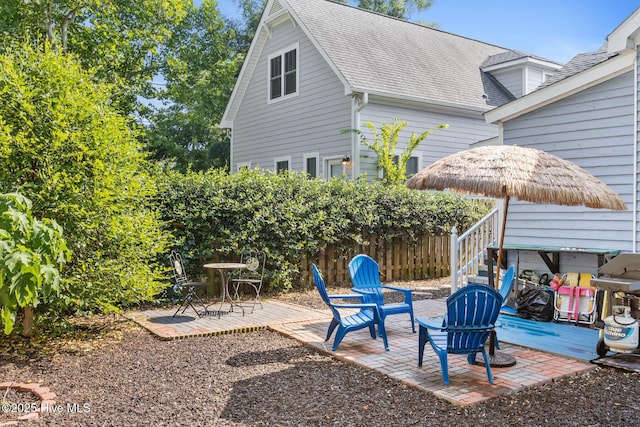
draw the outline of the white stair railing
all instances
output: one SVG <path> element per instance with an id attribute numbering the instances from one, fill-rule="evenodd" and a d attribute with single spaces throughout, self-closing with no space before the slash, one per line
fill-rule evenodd
<path id="1" fill-rule="evenodd" d="M 456 227 L 453 227 L 451 238 L 451 278 L 452 282 L 451 291 L 453 293 L 460 287 L 468 283 L 469 276 L 477 275 L 479 265 L 484 263 L 485 257 L 485 250 L 487 246 L 497 244 L 498 239 L 499 221 L 498 209 L 494 209 L 476 224 L 460 236 L 458 236 Z"/>

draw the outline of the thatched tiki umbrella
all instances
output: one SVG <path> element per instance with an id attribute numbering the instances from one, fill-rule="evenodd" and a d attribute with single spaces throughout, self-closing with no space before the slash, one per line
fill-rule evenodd
<path id="1" fill-rule="evenodd" d="M 494 283 L 498 288 L 498 282 L 509 202 L 512 197 L 524 201 L 545 204 L 553 204 L 617 210 L 627 210 L 627 205 L 618 194 L 588 172 L 573 163 L 539 150 L 512 145 L 485 146 L 456 153 L 441 159 L 419 172 L 408 181 L 407 186 L 414 189 L 452 190 L 465 193 L 505 199 L 505 203 L 498 255 L 498 266 Z"/>

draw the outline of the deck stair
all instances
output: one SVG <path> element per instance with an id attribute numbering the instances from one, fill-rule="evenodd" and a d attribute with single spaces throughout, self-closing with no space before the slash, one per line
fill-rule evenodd
<path id="1" fill-rule="evenodd" d="M 458 236 L 456 227 L 452 228 L 451 243 L 451 278 L 452 282 L 451 291 L 454 292 L 459 288 L 471 282 L 480 283 L 488 283 L 486 263 L 487 252 L 486 249 L 489 245 L 493 245 L 497 244 L 499 227 L 498 226 L 499 220 L 498 209 L 494 209 L 477 223 L 462 234 Z"/>

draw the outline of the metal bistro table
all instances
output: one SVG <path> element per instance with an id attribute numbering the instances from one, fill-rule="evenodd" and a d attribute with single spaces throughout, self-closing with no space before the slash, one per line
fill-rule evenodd
<path id="1" fill-rule="evenodd" d="M 219 319 L 223 313 L 226 314 L 229 312 L 223 312 L 222 308 L 225 302 L 225 299 L 229 301 L 230 307 L 229 311 L 233 312 L 234 305 L 242 310 L 243 317 L 245 313 L 244 307 L 240 304 L 232 299 L 228 288 L 230 276 L 233 271 L 247 268 L 247 264 L 239 263 L 219 262 L 217 263 L 210 263 L 203 266 L 206 269 L 217 270 L 220 274 L 222 291 L 221 294 L 220 308 L 216 311 L 211 312 L 207 310 L 206 314 L 217 314 Z"/>

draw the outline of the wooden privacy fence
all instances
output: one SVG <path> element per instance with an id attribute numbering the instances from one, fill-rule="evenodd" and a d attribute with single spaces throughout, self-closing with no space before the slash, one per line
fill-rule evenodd
<path id="1" fill-rule="evenodd" d="M 365 244 L 350 247 L 331 245 L 320 251 L 319 256 L 314 259 L 309 257 L 303 260 L 301 264 L 301 279 L 303 283 L 313 283 L 312 277 L 311 264 L 316 263 L 328 285 L 351 286 L 350 278 L 348 270 L 348 263 L 355 255 L 362 254 L 368 255 L 378 262 L 382 281 L 395 281 L 418 280 L 448 276 L 450 272 L 450 236 L 441 236 L 426 235 L 411 243 L 405 238 L 398 238 L 387 240 L 375 237 L 369 238 Z"/>

